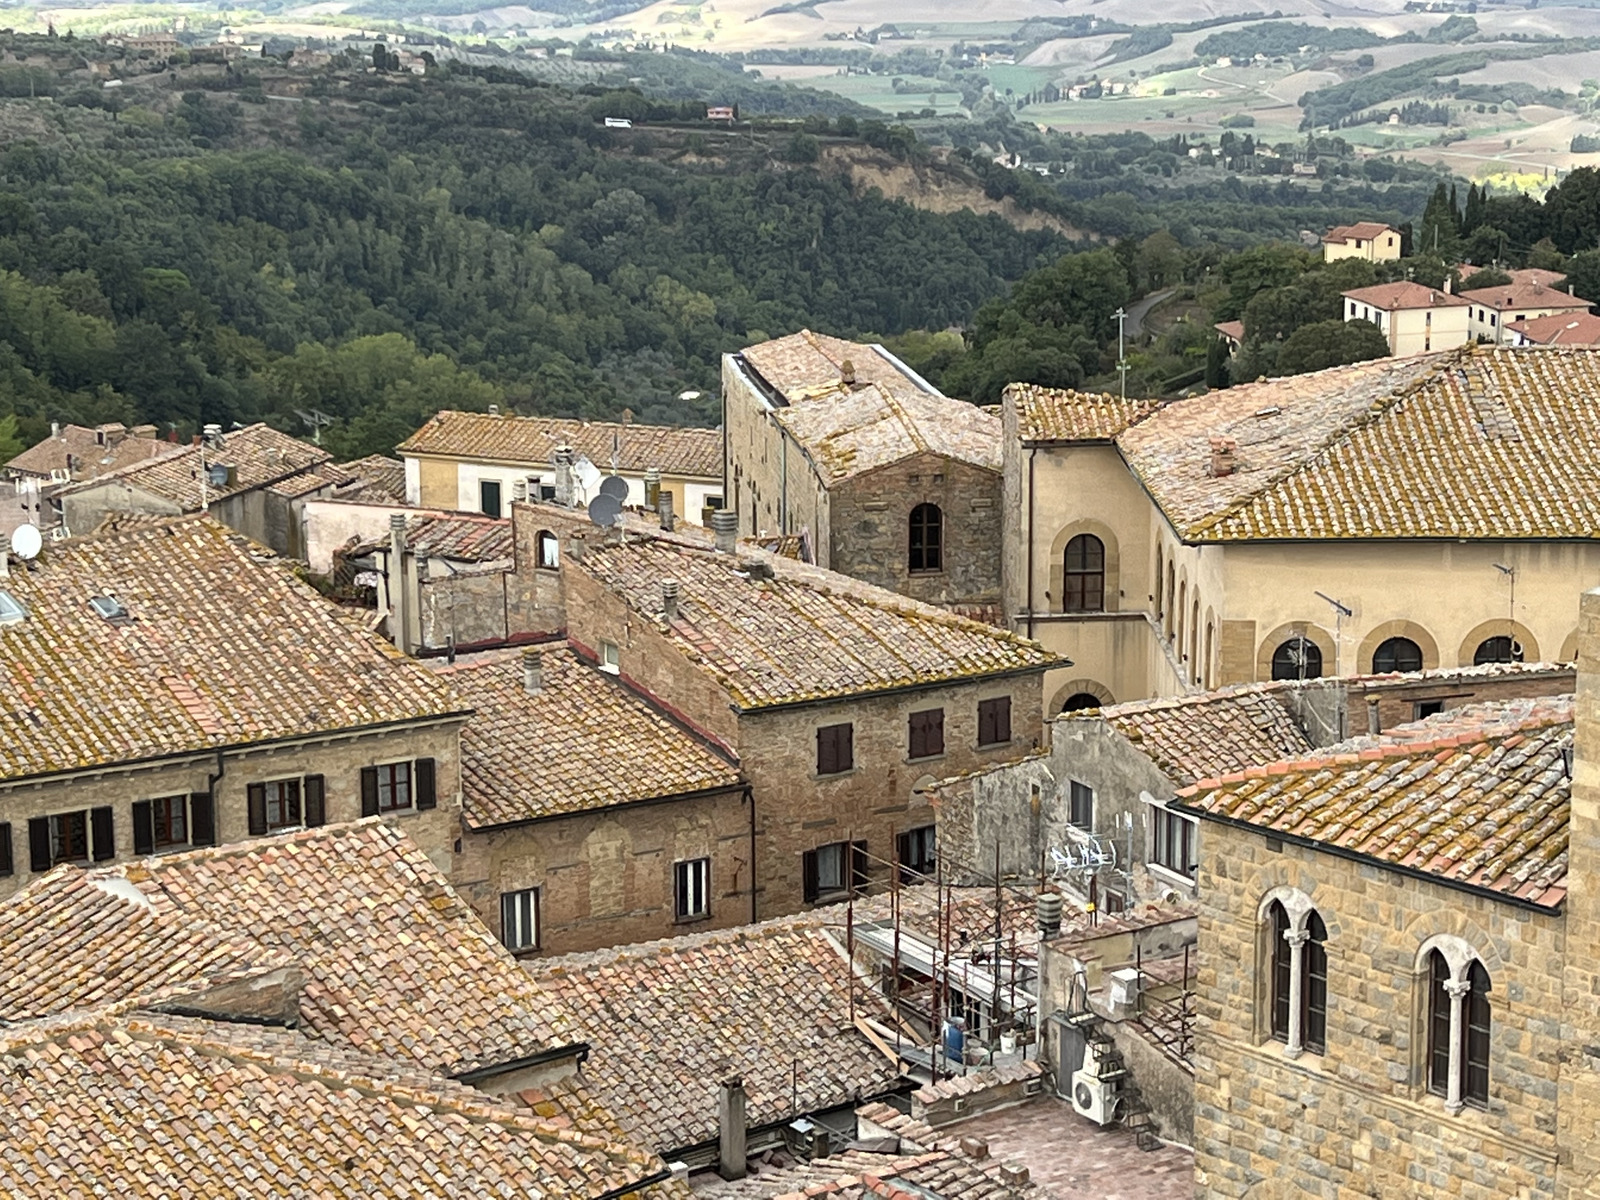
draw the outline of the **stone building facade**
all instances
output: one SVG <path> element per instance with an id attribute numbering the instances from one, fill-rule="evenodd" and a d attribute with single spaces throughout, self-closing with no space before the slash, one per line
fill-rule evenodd
<path id="1" fill-rule="evenodd" d="M 1571 661 L 1577 643 L 1571 589 L 1600 583 L 1600 507 L 1569 466 L 1600 455 L 1592 397 L 1600 393 L 1600 350 L 1579 347 L 1463 348 L 1433 355 L 1358 364 L 1159 404 L 1014 385 L 1004 399 L 1004 607 L 1009 626 L 1072 661 L 1045 681 L 1050 712 L 1272 679 L 1428 670 L 1497 661 Z"/>
<path id="2" fill-rule="evenodd" d="M 743 534 L 803 535 L 815 564 L 930 603 L 988 611 L 1000 601 L 1000 424 L 991 413 L 943 396 L 881 346 L 852 343 L 806 331 L 725 357 L 723 366 L 728 503 L 740 513 Z"/>

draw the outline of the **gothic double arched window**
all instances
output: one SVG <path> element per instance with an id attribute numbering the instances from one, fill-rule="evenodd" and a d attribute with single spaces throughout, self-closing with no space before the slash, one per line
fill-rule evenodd
<path id="1" fill-rule="evenodd" d="M 1327 930 L 1319 913 L 1313 908 L 1304 908 L 1293 915 L 1281 900 L 1272 900 L 1267 913 L 1271 939 L 1271 1035 L 1285 1044 L 1290 1055 L 1297 1055 L 1305 1051 L 1321 1055 L 1326 1049 L 1327 1008 Z"/>

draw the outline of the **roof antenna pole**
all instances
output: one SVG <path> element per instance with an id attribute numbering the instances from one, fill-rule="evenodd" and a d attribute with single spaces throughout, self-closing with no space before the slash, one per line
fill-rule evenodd
<path id="1" fill-rule="evenodd" d="M 1497 562 L 1492 565 L 1507 579 L 1510 587 L 1510 596 L 1508 604 L 1507 661 L 1514 662 L 1519 661 L 1518 646 L 1515 627 L 1515 592 L 1517 568 L 1513 566 L 1506 566 Z"/>
<path id="2" fill-rule="evenodd" d="M 1319 591 L 1314 591 L 1315 595 L 1332 606 L 1335 612 L 1336 627 L 1335 640 L 1335 677 L 1342 680 L 1342 620 L 1353 615 L 1353 610 L 1338 600 Z M 1345 691 L 1342 684 L 1338 690 L 1337 721 L 1337 734 L 1341 742 L 1346 736 L 1346 702 Z"/>
<path id="3" fill-rule="evenodd" d="M 1113 315 L 1118 323 L 1118 357 L 1117 368 L 1120 380 L 1120 399 L 1126 401 L 1126 381 L 1128 365 L 1125 355 L 1125 324 L 1127 316 L 1124 308 L 1120 306 Z"/>

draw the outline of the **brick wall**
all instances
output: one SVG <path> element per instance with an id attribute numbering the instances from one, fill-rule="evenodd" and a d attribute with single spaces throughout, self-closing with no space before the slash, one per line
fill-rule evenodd
<path id="1" fill-rule="evenodd" d="M 486 925 L 499 935 L 501 893 L 540 887 L 541 954 L 557 955 L 744 924 L 750 920 L 750 811 L 738 790 L 668 802 L 614 808 L 484 833 L 466 832 L 452 880 Z M 703 857 L 711 858 L 711 916 L 681 923 L 675 919 L 675 863 Z"/>
<path id="2" fill-rule="evenodd" d="M 927 453 L 837 484 L 831 491 L 832 570 L 932 603 L 999 604 L 1001 597 L 1001 476 L 995 472 Z M 943 570 L 926 574 L 909 572 L 909 521 L 913 508 L 924 503 L 936 504 L 943 514 Z"/>
<path id="3" fill-rule="evenodd" d="M 1447 1195 L 1482 1200 L 1505 1196 L 1548 1197 L 1555 1193 L 1557 1076 L 1561 1035 L 1562 919 L 1290 845 L 1273 852 L 1263 836 L 1210 822 L 1204 826 L 1207 848 L 1201 873 L 1195 1127 L 1199 1194 L 1220 1197 L 1254 1195 L 1355 1196 Z M 1438 933 L 1459 936 L 1473 946 L 1491 973 L 1492 1032 L 1489 1109 L 1446 1114 L 1443 1099 L 1426 1092 L 1425 988 L 1417 961 L 1422 943 Z M 1266 1032 L 1268 949 L 1257 915 L 1270 888 L 1295 887 L 1310 897 L 1328 928 L 1328 1052 L 1289 1059 Z"/>
<path id="4" fill-rule="evenodd" d="M 454 843 L 460 832 L 459 722 L 454 721 L 322 740 L 225 753 L 223 778 L 217 783 L 215 806 L 217 843 L 222 844 L 248 840 L 247 788 L 250 783 L 316 774 L 324 775 L 327 823 L 350 821 L 361 817 L 360 774 L 361 767 L 425 757 L 435 758 L 437 809 L 419 812 L 410 809 L 392 817 L 442 871 L 450 871 Z M 114 862 L 134 858 L 132 804 L 138 801 L 207 791 L 207 778 L 217 770 L 215 753 L 129 770 L 69 777 L 33 785 L 12 786 L 0 792 L 0 820 L 11 824 L 15 874 L 0 878 L 0 899 L 30 880 L 28 818 L 107 806 L 113 807 Z"/>

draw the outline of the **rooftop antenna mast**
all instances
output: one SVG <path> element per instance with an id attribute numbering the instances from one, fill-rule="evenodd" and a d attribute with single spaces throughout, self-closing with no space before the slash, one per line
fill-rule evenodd
<path id="1" fill-rule="evenodd" d="M 1319 591 L 1314 591 L 1315 595 L 1327 603 L 1334 609 L 1336 626 L 1335 637 L 1335 677 L 1342 679 L 1342 623 L 1345 618 L 1353 617 L 1353 610 L 1338 600 Z M 1341 740 L 1346 736 L 1346 708 L 1344 687 L 1341 685 L 1338 692 L 1338 707 L 1337 711 L 1338 735 Z"/>
<path id="2" fill-rule="evenodd" d="M 1508 607 L 1508 620 L 1507 641 L 1508 661 L 1514 662 L 1519 661 L 1523 649 L 1517 642 L 1515 624 L 1515 593 L 1517 568 L 1496 562 L 1492 566 L 1508 581 L 1510 592 Z"/>
<path id="3" fill-rule="evenodd" d="M 1117 365 L 1120 381 L 1120 396 L 1122 400 L 1126 401 L 1126 381 L 1128 365 L 1125 355 L 1125 323 L 1128 315 L 1120 305 L 1113 315 L 1118 323 L 1118 340 L 1119 348 Z"/>

